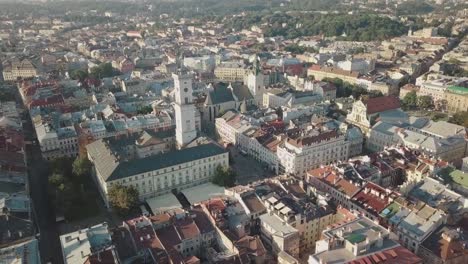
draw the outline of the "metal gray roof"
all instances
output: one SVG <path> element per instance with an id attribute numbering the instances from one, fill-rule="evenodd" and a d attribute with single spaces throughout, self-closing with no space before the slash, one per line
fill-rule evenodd
<path id="1" fill-rule="evenodd" d="M 226 153 L 226 150 L 219 146 L 211 143 L 161 154 L 150 156 L 145 158 L 122 161 L 117 160 L 101 140 L 99 140 L 87 146 L 89 154 L 95 160 L 100 161 L 95 163 L 96 169 L 98 170 L 105 181 L 111 181 L 124 178 L 131 176 L 165 168 L 188 162 Z"/>

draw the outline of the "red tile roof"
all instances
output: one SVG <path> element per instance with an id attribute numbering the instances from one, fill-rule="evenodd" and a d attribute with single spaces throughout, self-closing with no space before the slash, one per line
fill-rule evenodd
<path id="1" fill-rule="evenodd" d="M 200 259 L 199 259 L 195 256 L 191 256 L 184 259 L 185 264 L 198 264 L 200 263 Z"/>
<path id="2" fill-rule="evenodd" d="M 395 263 L 414 264 L 423 264 L 422 259 L 417 256 L 407 249 L 401 246 L 398 246 L 384 251 L 378 252 L 346 263 L 351 264 L 364 263 L 368 264 L 368 263 L 372 264 L 376 263 L 381 264 L 391 264 Z"/>
<path id="3" fill-rule="evenodd" d="M 346 194 L 349 197 L 353 197 L 357 191 L 358 192 L 360 189 L 360 187 L 353 184 L 347 180 L 340 177 L 333 173 L 330 173 L 321 180 L 325 181 L 328 184 L 341 192 Z"/>
<path id="4" fill-rule="evenodd" d="M 166 249 L 171 248 L 177 245 L 181 244 L 181 239 L 175 227 L 173 225 L 157 230 L 156 233 L 158 237 Z"/>
<path id="5" fill-rule="evenodd" d="M 190 218 L 186 218 L 181 220 L 176 221 L 175 225 L 178 232 L 182 240 L 189 239 L 193 239 L 199 236 L 200 236 L 200 231 L 194 221 Z"/>
<path id="6" fill-rule="evenodd" d="M 336 86 L 332 83 L 328 83 L 322 86 L 323 91 L 334 91 L 336 90 Z"/>
<path id="7" fill-rule="evenodd" d="M 351 197 L 361 188 L 353 184 L 347 180 L 344 179 L 340 179 L 335 186 L 339 187 L 337 189 L 343 192 L 350 197 Z"/>
<path id="8" fill-rule="evenodd" d="M 177 251 L 176 247 L 182 243 L 178 233 L 175 227 L 175 226 L 172 225 L 167 227 L 160 229 L 156 231 L 158 237 L 161 243 L 164 247 L 171 261 L 171 263 L 183 263 L 183 259 L 179 252 Z"/>
<path id="9" fill-rule="evenodd" d="M 304 68 L 302 64 L 293 64 L 291 65 L 287 65 L 285 66 L 285 70 L 288 74 L 294 76 L 303 74 Z"/>
<path id="10" fill-rule="evenodd" d="M 115 258 L 112 250 L 110 249 L 109 249 L 89 257 L 84 263 L 85 264 L 111 264 L 118 263 Z"/>
<path id="11" fill-rule="evenodd" d="M 214 231 L 214 228 L 210 221 L 208 217 L 204 212 L 200 205 L 197 205 L 192 209 L 190 211 L 191 214 L 195 214 L 196 217 L 193 219 L 201 233 L 201 234 L 205 234 Z"/>
<path id="12" fill-rule="evenodd" d="M 368 182 L 364 187 L 364 188 L 353 197 L 353 201 L 357 202 L 359 204 L 364 207 L 364 203 L 370 209 L 376 213 L 381 212 L 386 207 L 395 199 L 400 195 L 394 192 L 388 192 L 383 188 L 378 185 Z"/>
<path id="13" fill-rule="evenodd" d="M 258 213 L 264 211 L 266 211 L 266 209 L 262 202 L 259 199 L 254 193 L 247 195 L 242 197 L 242 201 L 243 200 L 245 205 L 247 206 L 250 211 L 254 213 Z"/>
<path id="14" fill-rule="evenodd" d="M 168 213 L 163 213 L 154 216 L 150 216 L 149 219 L 150 219 L 152 223 L 157 224 L 163 224 L 169 222 L 169 221 L 171 217 Z"/>
<path id="15" fill-rule="evenodd" d="M 263 256 L 266 254 L 266 250 L 263 244 L 258 236 L 253 237 L 251 236 L 244 236 L 244 237 L 240 239 L 236 242 L 236 246 L 240 249 L 245 249 L 248 253 L 253 254 L 256 256 Z"/>
<path id="16" fill-rule="evenodd" d="M 464 242 L 454 238 L 450 241 L 449 241 L 442 236 L 441 236 L 439 240 L 439 243 L 440 247 L 437 253 L 441 253 L 438 255 L 445 261 L 455 259 L 461 256 L 463 256 L 466 261 L 468 258 L 468 249 L 464 246 Z M 432 252 L 435 253 L 437 252 Z"/>
<path id="17" fill-rule="evenodd" d="M 311 145 L 311 144 L 320 142 L 324 140 L 328 140 L 332 138 L 335 138 L 339 136 L 338 132 L 334 131 L 323 132 L 318 135 L 312 136 L 306 136 L 300 137 L 296 139 L 289 138 L 288 137 L 287 142 L 291 144 L 299 147 L 304 146 Z"/>
<path id="18" fill-rule="evenodd" d="M 64 100 L 62 95 L 58 94 L 60 95 L 55 95 L 48 97 L 44 99 L 40 99 L 32 100 L 29 105 L 29 109 L 30 108 L 38 106 L 56 106 L 64 104 Z"/>
<path id="19" fill-rule="evenodd" d="M 226 207 L 224 203 L 221 199 L 213 199 L 209 200 L 202 203 L 207 207 L 210 212 L 214 210 L 219 211 L 223 211 L 227 208 Z"/>
<path id="20" fill-rule="evenodd" d="M 147 219 L 143 217 L 139 217 L 132 220 L 126 221 L 126 223 L 129 227 L 131 233 L 136 246 L 138 250 L 150 249 L 157 262 L 165 264 L 169 263 L 168 256 L 161 242 L 157 236 L 152 226 L 151 222 Z"/>
<path id="21" fill-rule="evenodd" d="M 384 96 L 380 97 L 370 98 L 364 103 L 367 107 L 367 114 L 372 114 L 400 108 L 400 102 L 398 98 L 394 96 Z"/>
<path id="22" fill-rule="evenodd" d="M 311 177 L 315 177 L 320 178 L 324 177 L 330 173 L 332 172 L 332 168 L 329 166 L 323 166 L 325 167 L 321 167 L 314 169 L 308 171 L 308 175 Z"/>

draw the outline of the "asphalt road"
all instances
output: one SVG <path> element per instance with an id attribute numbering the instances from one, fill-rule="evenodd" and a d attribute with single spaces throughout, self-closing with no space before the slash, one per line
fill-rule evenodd
<path id="1" fill-rule="evenodd" d="M 59 235 L 57 226 L 55 222 L 55 213 L 47 194 L 48 186 L 48 176 L 49 172 L 47 164 L 42 158 L 40 148 L 37 144 L 28 145 L 25 146 L 26 159 L 28 171 L 30 196 L 32 200 L 34 221 L 39 230 L 39 245 L 42 263 L 48 263 L 59 264 L 63 263 L 61 248 L 59 240 Z M 25 139 L 27 141 L 32 141 L 36 138 L 34 129 L 28 113 L 23 113 L 23 127 Z"/>

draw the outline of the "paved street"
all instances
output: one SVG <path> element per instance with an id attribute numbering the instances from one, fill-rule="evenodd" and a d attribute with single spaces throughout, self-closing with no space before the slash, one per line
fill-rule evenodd
<path id="1" fill-rule="evenodd" d="M 40 251 L 43 264 L 49 261 L 54 264 L 59 263 L 63 263 L 61 255 L 61 247 L 59 241 L 57 225 L 55 223 L 55 214 L 53 208 L 50 204 L 47 193 L 48 184 L 48 172 L 47 163 L 42 160 L 40 148 L 37 144 L 26 145 L 26 156 L 28 168 L 30 194 L 33 205 L 34 220 L 39 229 Z M 25 138 L 26 141 L 33 141 L 35 134 L 31 121 L 26 112 L 23 117 L 24 123 L 23 125 Z"/>
<path id="2" fill-rule="evenodd" d="M 265 170 L 262 165 L 251 157 L 246 155 L 242 155 L 236 147 L 231 147 L 230 150 L 232 159 L 231 163 L 231 167 L 236 171 L 237 175 L 237 180 L 238 184 L 247 184 L 265 178 L 274 176 L 273 172 Z"/>

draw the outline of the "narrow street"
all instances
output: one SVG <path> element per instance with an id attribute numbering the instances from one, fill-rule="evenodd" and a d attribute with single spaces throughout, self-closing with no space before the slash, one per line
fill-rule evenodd
<path id="1" fill-rule="evenodd" d="M 61 253 L 61 249 L 58 230 L 55 221 L 55 213 L 49 201 L 47 192 L 48 184 L 48 167 L 46 162 L 42 160 L 40 148 L 38 144 L 32 143 L 34 144 L 27 144 L 25 148 L 26 158 L 28 169 L 30 195 L 32 200 L 33 220 L 39 229 L 39 244 L 42 263 L 63 263 Z M 24 122 L 23 125 L 25 141 L 35 142 L 35 132 L 31 121 L 27 112 L 25 112 L 22 117 Z"/>

